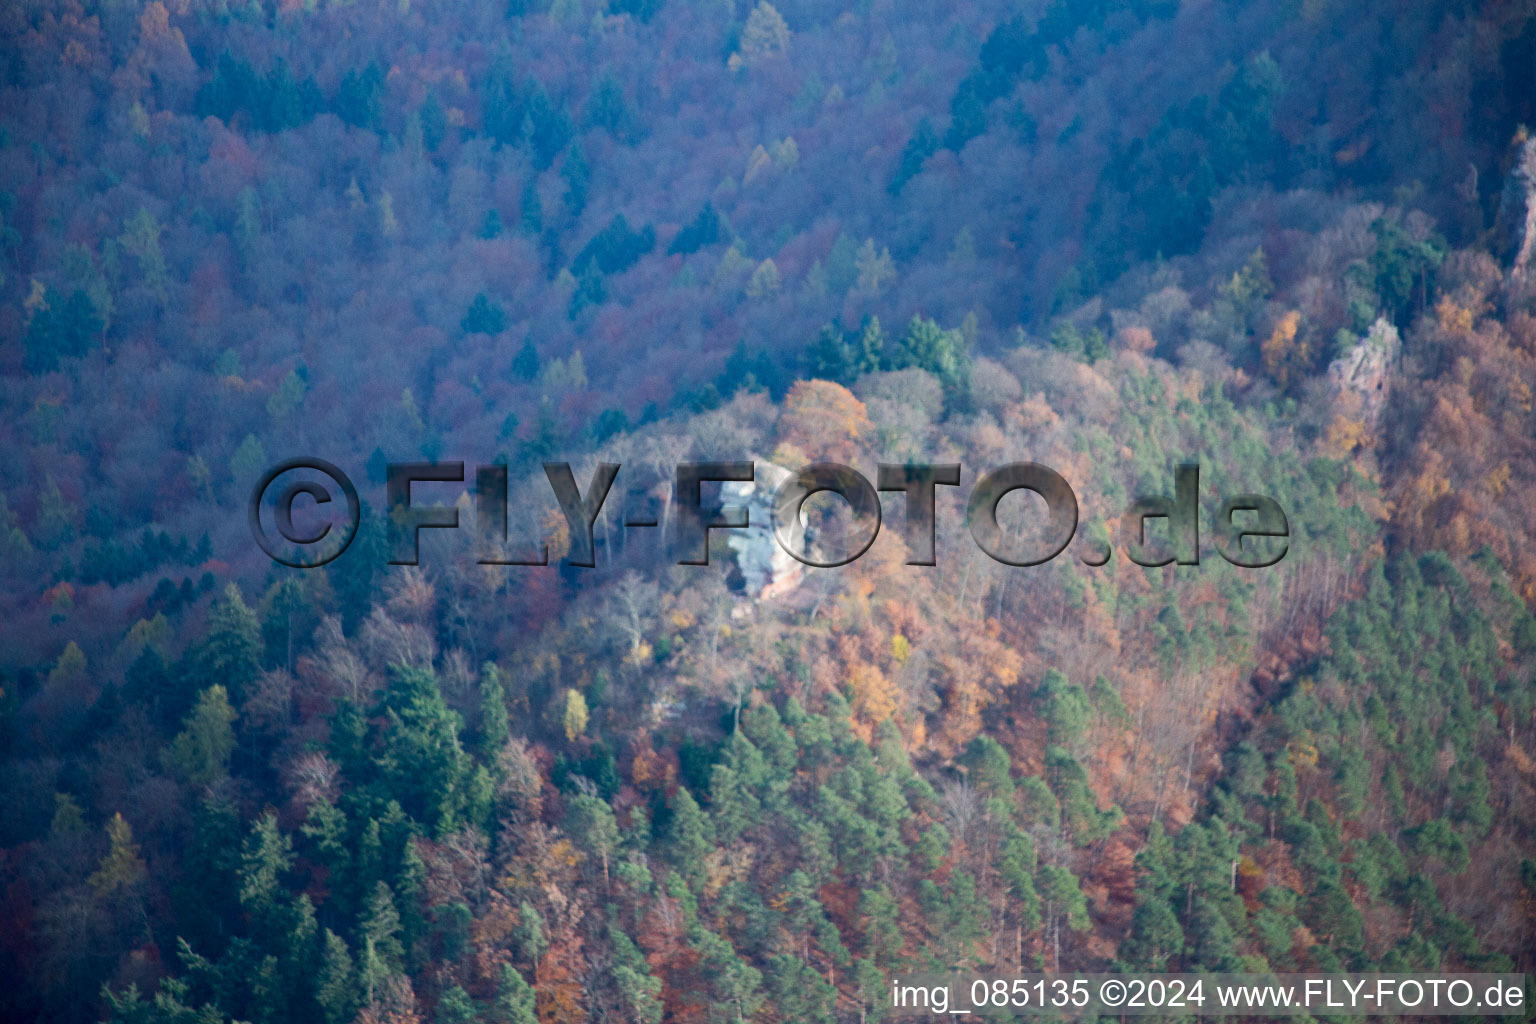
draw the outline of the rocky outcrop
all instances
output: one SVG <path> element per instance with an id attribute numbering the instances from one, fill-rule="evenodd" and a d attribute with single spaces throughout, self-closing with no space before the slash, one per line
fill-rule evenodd
<path id="1" fill-rule="evenodd" d="M 1387 403 L 1401 353 L 1401 343 L 1397 328 L 1382 316 L 1374 323 L 1365 337 L 1328 367 L 1329 382 L 1337 395 L 1357 395 L 1366 423 L 1373 423 L 1378 420 Z"/>
<path id="2" fill-rule="evenodd" d="M 1516 140 L 1511 169 L 1506 178 L 1498 214 L 1498 232 L 1510 262 L 1512 282 L 1523 283 L 1531 274 L 1533 257 L 1536 257 L 1536 137 L 1526 137 L 1523 132 Z"/>
<path id="3" fill-rule="evenodd" d="M 744 506 L 750 511 L 748 529 L 728 531 L 728 542 L 743 581 L 743 590 L 746 596 L 760 600 L 771 599 L 793 590 L 803 580 L 805 566 L 786 552 L 773 535 L 772 504 L 775 489 L 792 474 L 788 469 L 759 459 L 755 464 L 755 482 L 727 482 L 721 486 L 722 504 Z"/>

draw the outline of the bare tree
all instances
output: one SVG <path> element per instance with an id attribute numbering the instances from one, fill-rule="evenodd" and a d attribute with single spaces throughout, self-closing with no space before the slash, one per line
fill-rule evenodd
<path id="1" fill-rule="evenodd" d="M 662 496 L 662 514 L 660 526 L 664 537 L 669 536 L 670 519 L 673 496 L 673 482 L 676 477 L 676 466 L 685 461 L 694 448 L 694 438 L 682 435 L 662 435 L 647 439 L 641 458 L 642 464 L 652 471 L 658 481 Z"/>
<path id="2" fill-rule="evenodd" d="M 340 695 L 356 704 L 361 704 L 371 695 L 376 686 L 376 680 L 363 660 L 351 648 L 343 633 L 340 619 L 334 616 L 325 616 L 314 634 L 314 654 L 299 659 L 298 667 L 300 678 L 320 692 Z"/>
<path id="3" fill-rule="evenodd" d="M 312 804 L 333 801 L 339 792 L 340 768 L 320 751 L 310 751 L 299 755 L 287 767 L 284 773 L 286 782 L 293 795 L 294 804 L 307 810 Z"/>
<path id="4" fill-rule="evenodd" d="M 436 590 L 420 567 L 407 565 L 394 567 L 392 571 L 385 574 L 384 588 L 386 592 L 385 606 L 391 616 L 398 621 L 429 625 L 435 617 Z"/>
<path id="5" fill-rule="evenodd" d="M 395 621 L 381 608 L 375 608 L 361 630 L 364 647 L 376 663 L 382 666 L 400 665 L 430 669 L 435 659 L 436 647 L 431 632 L 417 625 Z"/>
<path id="6" fill-rule="evenodd" d="M 655 584 L 646 580 L 635 571 L 627 571 L 612 590 L 612 599 L 619 614 L 618 625 L 629 642 L 629 652 L 626 660 L 637 667 L 647 626 L 658 604 L 659 591 Z"/>

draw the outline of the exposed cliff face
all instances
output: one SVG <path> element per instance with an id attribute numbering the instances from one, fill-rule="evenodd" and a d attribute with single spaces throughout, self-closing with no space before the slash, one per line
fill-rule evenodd
<path id="1" fill-rule="evenodd" d="M 754 599 L 765 600 L 787 593 L 799 585 L 804 575 L 804 565 L 788 554 L 773 536 L 773 495 L 778 486 L 792 474 L 788 469 L 759 459 L 756 463 L 756 480 L 752 482 L 730 482 L 721 486 L 723 504 L 745 506 L 749 511 L 748 529 L 730 531 L 728 541 L 743 579 L 744 593 Z"/>
<path id="2" fill-rule="evenodd" d="M 1511 283 L 1525 284 L 1530 274 L 1532 260 L 1536 253 L 1536 137 L 1527 137 L 1523 131 L 1516 141 L 1512 168 L 1506 179 L 1499 210 L 1499 232 L 1511 266 Z"/>
<path id="3" fill-rule="evenodd" d="M 1340 397 L 1350 395 L 1358 397 L 1364 421 L 1373 425 L 1379 418 L 1387 403 L 1401 350 L 1399 331 L 1383 316 L 1374 323 L 1365 337 L 1346 353 L 1329 365 L 1329 382 Z"/>

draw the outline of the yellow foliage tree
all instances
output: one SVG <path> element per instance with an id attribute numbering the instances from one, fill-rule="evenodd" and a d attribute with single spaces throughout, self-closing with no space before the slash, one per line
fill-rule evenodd
<path id="1" fill-rule="evenodd" d="M 1474 319 L 1472 311 L 1457 303 L 1450 296 L 1444 296 L 1438 304 L 1435 311 L 1440 329 L 1448 334 L 1464 336 L 1471 333 Z"/>
<path id="2" fill-rule="evenodd" d="M 147 867 L 139 855 L 139 846 L 133 842 L 132 828 L 119 812 L 108 822 L 106 829 L 109 839 L 109 851 L 100 863 L 98 869 L 86 881 L 99 892 L 105 894 L 121 889 L 130 889 L 143 882 L 147 874 Z"/>
<path id="3" fill-rule="evenodd" d="M 577 690 L 571 689 L 566 691 L 562 723 L 567 739 L 573 741 L 578 736 L 583 734 L 588 724 L 589 710 L 584 696 Z"/>
<path id="4" fill-rule="evenodd" d="M 1270 336 L 1261 346 L 1261 352 L 1264 371 L 1279 388 L 1284 389 L 1305 365 L 1309 357 L 1309 346 L 1305 339 L 1297 341 L 1301 314 L 1297 311 L 1290 311 L 1283 317 Z"/>
<path id="5" fill-rule="evenodd" d="M 878 667 L 863 663 L 853 665 L 850 674 L 850 685 L 853 691 L 853 706 L 855 713 L 871 724 L 877 725 L 893 716 L 898 708 L 898 694 L 896 686 Z"/>
<path id="6" fill-rule="evenodd" d="M 1330 452 L 1337 457 L 1345 457 L 1357 449 L 1366 447 L 1369 437 L 1364 425 L 1360 420 L 1336 414 L 1326 431 L 1325 443 Z"/>

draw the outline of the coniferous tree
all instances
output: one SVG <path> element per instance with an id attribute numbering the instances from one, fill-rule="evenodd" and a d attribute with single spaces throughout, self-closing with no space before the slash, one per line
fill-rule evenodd
<path id="1" fill-rule="evenodd" d="M 609 879 L 609 861 L 619 843 L 620 835 L 617 821 L 609 804 L 598 797 L 583 793 L 571 798 L 567 810 L 568 829 L 588 855 L 601 863 L 605 886 Z"/>
<path id="2" fill-rule="evenodd" d="M 74 289 L 67 298 L 51 288 L 45 292 L 44 304 L 33 313 L 25 337 L 26 353 L 23 366 L 31 373 L 45 373 L 57 369 L 62 359 L 79 357 L 85 354 L 103 329 L 103 324 L 87 294 L 81 289 Z"/>
<path id="3" fill-rule="evenodd" d="M 294 855 L 290 838 L 278 828 L 276 814 L 269 812 L 256 821 L 242 847 L 239 895 L 241 904 L 258 917 L 270 915 L 276 910 L 285 893 L 283 877 L 292 867 Z"/>
<path id="4" fill-rule="evenodd" d="M 202 692 L 193 710 L 186 718 L 183 729 L 166 752 L 167 761 L 187 781 L 196 785 L 211 785 L 227 776 L 230 757 L 236 747 L 237 741 L 232 725 L 238 716 L 230 705 L 225 687 L 216 685 Z"/>
<path id="5" fill-rule="evenodd" d="M 535 380 L 539 374 L 540 362 L 538 354 L 532 343 L 531 337 L 526 337 L 514 358 L 511 367 L 515 375 L 520 379 L 526 381 Z"/>
<path id="6" fill-rule="evenodd" d="M 687 789 L 680 786 L 675 796 L 668 833 L 668 845 L 674 863 L 685 878 L 695 885 L 702 880 L 706 857 L 715 846 L 711 824 Z"/>
<path id="7" fill-rule="evenodd" d="M 489 761 L 494 761 L 510 735 L 509 719 L 501 673 L 494 663 L 487 662 L 482 671 L 480 690 L 481 705 L 479 749 L 482 757 Z"/>
<path id="8" fill-rule="evenodd" d="M 455 985 L 445 991 L 438 1001 L 435 1020 L 440 1024 L 473 1024 L 477 1019 L 477 1009 L 472 999 L 463 987 Z"/>
<path id="9" fill-rule="evenodd" d="M 398 971 L 403 967 L 405 952 L 401 939 L 401 921 L 391 890 L 385 882 L 379 880 L 366 902 L 359 925 L 359 936 L 371 963 L 365 965 L 364 970 L 374 975 L 374 982 L 378 981 L 381 973 Z"/>
<path id="10" fill-rule="evenodd" d="M 536 1024 L 538 1019 L 535 1010 L 535 993 L 518 971 L 512 965 L 503 965 L 494 1006 L 498 1024 Z"/>
<path id="11" fill-rule="evenodd" d="M 222 600 L 215 601 L 210 616 L 207 635 L 195 657 L 196 668 L 203 678 L 220 686 L 237 702 L 241 700 L 259 670 L 261 649 L 260 624 L 255 614 L 245 603 L 237 586 L 231 582 L 225 589 Z"/>
<path id="12" fill-rule="evenodd" d="M 329 929 L 325 929 L 319 967 L 316 977 L 315 999 L 322 1012 L 324 1024 L 348 1024 L 355 1010 L 356 979 L 353 961 L 345 941 Z"/>
<path id="13" fill-rule="evenodd" d="M 531 965 L 536 965 L 548 947 L 549 941 L 544 919 L 532 905 L 525 901 L 519 907 L 517 925 L 514 932 L 514 939 L 517 947 L 524 959 Z"/>
<path id="14" fill-rule="evenodd" d="M 500 334 L 507 327 L 507 318 L 504 308 L 481 291 L 475 297 L 460 322 L 461 333 L 468 334 L 480 333 L 490 335 Z"/>

